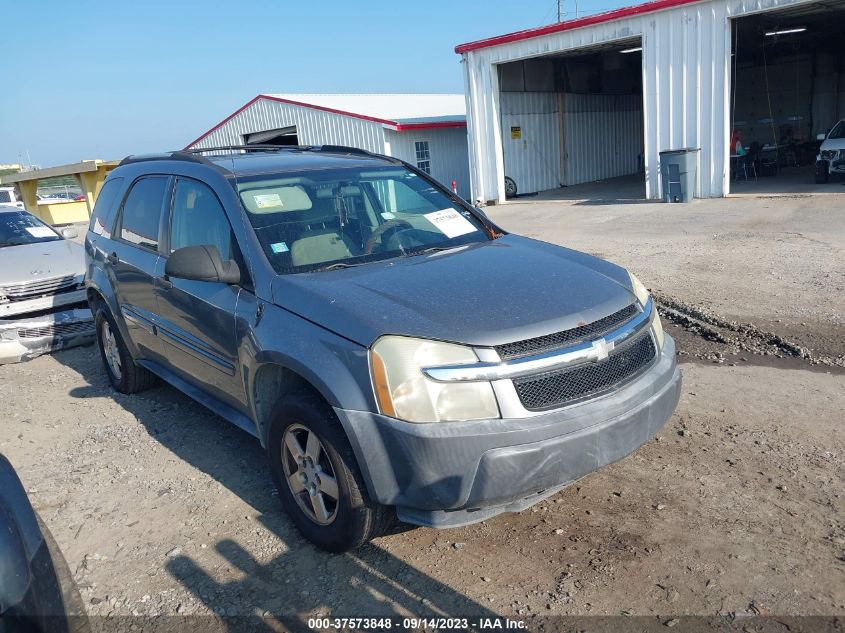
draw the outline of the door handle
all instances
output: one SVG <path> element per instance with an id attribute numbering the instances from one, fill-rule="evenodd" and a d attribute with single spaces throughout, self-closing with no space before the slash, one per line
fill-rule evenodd
<path id="1" fill-rule="evenodd" d="M 119 263 L 119 259 L 116 253 L 117 252 L 111 252 L 107 257 L 108 262 L 112 264 L 116 264 Z"/>
<path id="2" fill-rule="evenodd" d="M 163 289 L 171 289 L 173 286 L 172 282 L 168 279 L 167 275 L 162 277 L 156 278 L 156 283 Z"/>

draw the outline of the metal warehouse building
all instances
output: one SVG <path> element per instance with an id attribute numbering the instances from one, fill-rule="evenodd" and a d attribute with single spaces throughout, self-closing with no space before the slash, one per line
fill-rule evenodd
<path id="1" fill-rule="evenodd" d="M 457 46 L 464 66 L 473 200 L 505 201 L 505 177 L 513 178 L 520 192 L 540 191 L 618 176 L 642 174 L 645 198 L 661 197 L 659 151 L 699 147 L 696 195 L 703 198 L 728 195 L 737 175 L 737 157 L 730 152 L 733 130 L 741 130 L 744 147 L 753 146 L 761 167 L 806 166 L 808 182 L 813 183 L 812 163 L 818 146 L 817 135 L 828 131 L 845 113 L 845 3 L 840 0 L 659 0 L 645 4 Z"/>
<path id="2" fill-rule="evenodd" d="M 467 198 L 469 194 L 469 172 L 464 95 L 455 94 L 261 94 L 188 145 L 186 149 L 233 145 L 263 144 L 280 145 L 345 145 L 399 158 L 420 168 L 448 187 L 456 183 L 458 193 Z"/>

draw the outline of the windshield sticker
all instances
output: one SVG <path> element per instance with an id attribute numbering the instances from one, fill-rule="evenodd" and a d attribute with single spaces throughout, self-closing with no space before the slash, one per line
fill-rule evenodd
<path id="1" fill-rule="evenodd" d="M 56 234 L 48 227 L 40 226 L 34 227 L 26 227 L 27 232 L 29 232 L 33 237 L 40 238 L 55 237 Z"/>
<path id="2" fill-rule="evenodd" d="M 278 193 L 274 193 L 272 194 L 257 194 L 253 196 L 257 207 L 260 209 L 276 207 L 282 207 L 284 206 Z"/>
<path id="3" fill-rule="evenodd" d="M 274 243 L 270 245 L 271 249 L 274 253 L 279 254 L 289 252 L 289 248 L 285 242 L 277 242 L 279 243 Z"/>
<path id="4" fill-rule="evenodd" d="M 383 219 L 388 220 L 392 220 L 396 217 L 394 213 L 390 212 L 384 212 L 380 214 Z"/>
<path id="5" fill-rule="evenodd" d="M 446 236 L 452 238 L 467 234 L 476 231 L 476 228 L 464 217 L 454 209 L 447 209 L 439 211 L 424 214 L 424 217 Z"/>

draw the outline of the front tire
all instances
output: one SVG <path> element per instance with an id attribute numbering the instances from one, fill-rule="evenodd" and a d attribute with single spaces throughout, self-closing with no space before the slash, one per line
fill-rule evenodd
<path id="1" fill-rule="evenodd" d="M 136 364 L 120 334 L 112 316 L 104 306 L 100 305 L 95 308 L 95 323 L 98 345 L 105 369 L 110 383 L 115 390 L 125 394 L 134 394 L 150 388 L 155 382 L 155 376 L 146 369 Z"/>
<path id="2" fill-rule="evenodd" d="M 369 501 L 360 471 L 349 443 L 334 413 L 326 403 L 312 395 L 295 395 L 285 399 L 277 405 L 272 417 L 268 446 L 271 471 L 284 507 L 303 536 L 318 547 L 333 552 L 343 552 L 353 549 L 386 532 L 393 523 L 393 509 Z"/>
<path id="3" fill-rule="evenodd" d="M 506 198 L 513 198 L 517 196 L 518 190 L 516 182 L 510 177 L 506 176 L 504 180 L 505 180 L 505 194 Z"/>
<path id="4" fill-rule="evenodd" d="M 817 184 L 827 184 L 829 180 L 828 162 L 824 161 L 816 164 L 815 183 Z"/>

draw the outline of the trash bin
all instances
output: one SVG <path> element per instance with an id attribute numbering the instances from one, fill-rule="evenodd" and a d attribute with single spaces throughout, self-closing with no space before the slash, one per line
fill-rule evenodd
<path id="1" fill-rule="evenodd" d="M 661 151 L 659 154 L 661 174 L 663 198 L 665 202 L 688 202 L 694 197 L 699 148 L 685 148 L 683 149 Z"/>

